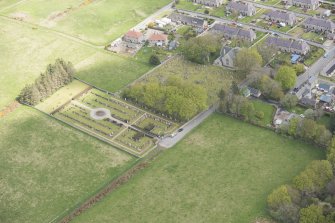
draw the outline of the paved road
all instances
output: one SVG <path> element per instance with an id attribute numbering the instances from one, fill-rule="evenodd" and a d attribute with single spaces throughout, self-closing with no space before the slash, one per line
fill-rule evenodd
<path id="1" fill-rule="evenodd" d="M 334 59 L 335 55 L 335 50 L 334 46 L 331 50 L 327 51 L 327 56 L 326 58 L 322 57 L 310 67 L 307 69 L 305 73 L 299 76 L 298 75 L 296 86 L 294 87 L 298 88 L 307 81 L 308 81 L 309 78 L 313 76 L 317 77 L 322 69 L 332 60 Z"/>
<path id="2" fill-rule="evenodd" d="M 296 40 L 301 40 L 301 38 L 298 38 L 286 33 L 278 31 L 274 31 L 263 28 L 253 24 L 249 23 L 238 22 L 238 23 L 243 25 L 243 27 L 244 27 L 256 30 L 262 32 L 276 34 L 281 37 L 286 38 L 288 38 Z M 209 15 L 202 13 L 190 11 L 188 10 L 178 9 L 179 12 L 182 12 L 191 15 L 191 16 L 204 18 L 213 19 L 222 23 L 229 24 L 233 24 L 237 22 L 231 20 L 219 17 Z M 312 41 L 303 39 L 309 44 L 318 47 L 322 48 L 327 49 L 327 47 L 319 43 Z"/>
<path id="3" fill-rule="evenodd" d="M 183 130 L 182 132 L 178 132 L 174 137 L 167 137 L 162 139 L 159 143 L 160 146 L 164 148 L 170 148 L 172 147 L 181 140 L 190 132 L 201 123 L 208 117 L 213 113 L 214 113 L 218 106 L 216 105 L 205 111 L 201 113 L 194 118 L 190 121 L 181 127 Z"/>

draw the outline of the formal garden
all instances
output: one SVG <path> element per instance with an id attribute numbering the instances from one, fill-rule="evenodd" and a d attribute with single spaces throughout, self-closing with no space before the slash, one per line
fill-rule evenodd
<path id="1" fill-rule="evenodd" d="M 113 94 L 93 88 L 88 90 L 84 90 L 79 96 L 72 99 L 52 112 L 51 115 L 60 120 L 80 130 L 90 134 L 118 148 L 126 151 L 136 156 L 142 157 L 154 148 L 159 138 L 171 133 L 178 128 L 178 124 L 165 118 L 149 113 L 134 106 L 112 95 Z"/>

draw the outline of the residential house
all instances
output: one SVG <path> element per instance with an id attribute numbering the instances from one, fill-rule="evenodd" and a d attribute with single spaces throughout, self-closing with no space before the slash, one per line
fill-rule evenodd
<path id="1" fill-rule="evenodd" d="M 335 73 L 335 62 L 334 60 L 326 66 L 321 72 L 321 75 L 330 77 L 334 75 Z"/>
<path id="2" fill-rule="evenodd" d="M 284 52 L 288 52 L 296 54 L 304 55 L 308 53 L 310 49 L 309 45 L 304 41 L 300 40 L 301 41 L 287 39 L 276 37 L 268 37 L 266 41 L 266 44 L 271 45 L 276 47 L 280 50 Z"/>
<path id="3" fill-rule="evenodd" d="M 189 25 L 195 27 L 204 29 L 206 28 L 208 24 L 206 20 L 200 18 L 196 18 L 191 16 L 186 15 L 177 13 L 172 13 L 169 17 L 172 21 L 173 22 L 179 24 Z"/>
<path id="4" fill-rule="evenodd" d="M 298 7 L 305 8 L 303 9 L 316 10 L 320 5 L 319 0 L 291 0 L 291 4 Z"/>
<path id="5" fill-rule="evenodd" d="M 148 39 L 148 41 L 149 45 L 154 46 L 166 46 L 168 43 L 168 35 L 157 33 L 153 33 Z"/>
<path id="6" fill-rule="evenodd" d="M 306 107 L 310 107 L 314 109 L 316 108 L 317 102 L 316 100 L 312 98 L 305 97 L 303 98 L 299 101 L 299 104 Z"/>
<path id="7" fill-rule="evenodd" d="M 250 91 L 250 95 L 254 97 L 259 98 L 261 95 L 261 91 L 257 89 L 250 87 L 248 87 L 249 91 Z"/>
<path id="8" fill-rule="evenodd" d="M 240 49 L 240 48 L 237 47 L 233 48 L 227 46 L 223 46 L 221 50 L 219 58 L 218 58 L 214 61 L 214 65 L 221 66 L 229 67 L 230 68 L 234 68 L 235 66 L 235 61 L 236 55 Z"/>
<path id="9" fill-rule="evenodd" d="M 255 40 L 256 38 L 256 34 L 253 30 L 249 29 L 242 29 L 237 27 L 233 27 L 222 24 L 217 23 L 213 26 L 212 31 L 216 33 L 221 34 L 226 38 L 231 39 L 240 39 L 245 40 L 251 42 Z"/>
<path id="10" fill-rule="evenodd" d="M 290 26 L 293 26 L 297 21 L 297 19 L 294 13 L 290 12 L 281 12 L 283 11 L 272 10 L 264 15 L 264 18 L 267 20 L 278 23 L 284 23 Z"/>
<path id="11" fill-rule="evenodd" d="M 141 43 L 144 39 L 144 37 L 142 33 L 134 30 L 131 30 L 129 31 L 124 35 L 123 40 L 124 41 L 128 43 L 132 43 L 137 44 Z"/>
<path id="12" fill-rule="evenodd" d="M 325 32 L 334 33 L 335 29 L 335 25 L 332 21 L 318 18 L 310 17 L 308 17 L 303 24 L 304 28 L 315 31 L 320 32 Z"/>
<path id="13" fill-rule="evenodd" d="M 213 7 L 217 7 L 221 5 L 222 5 L 224 0 L 191 0 L 195 3 L 204 5 Z"/>
<path id="14" fill-rule="evenodd" d="M 233 1 L 232 1 L 227 4 L 226 9 L 231 12 L 236 12 L 240 14 L 240 15 L 247 16 L 251 16 L 255 14 L 256 14 L 256 9 L 253 5 L 252 3 L 247 2 Z"/>

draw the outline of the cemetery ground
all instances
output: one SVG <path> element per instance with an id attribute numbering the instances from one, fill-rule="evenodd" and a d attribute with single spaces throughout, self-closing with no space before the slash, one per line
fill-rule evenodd
<path id="1" fill-rule="evenodd" d="M 1 12 L 7 16 L 32 23 L 60 31 L 90 42 L 99 45 L 107 45 L 110 41 L 114 40 L 159 9 L 171 2 L 170 0 L 129 0 L 125 1 L 115 0 L 104 1 L 88 0 L 52 0 L 46 1 L 34 0 L 30 0 Z"/>
<path id="2" fill-rule="evenodd" d="M 73 82 L 57 91 L 49 98 L 34 107 L 74 127 L 129 153 L 139 157 L 144 156 L 156 147 L 159 138 L 173 133 L 178 128 L 179 124 L 167 119 L 142 110 L 112 95 L 111 93 L 96 89 L 75 79 Z"/>
<path id="3" fill-rule="evenodd" d="M 138 160 L 131 156 L 79 131 L 74 130 L 66 125 L 56 121 L 36 110 L 22 106 L 4 118 L 0 118 L 0 170 L 1 174 L 0 185 L 1 194 L 0 211 L 0 222 L 22 223 L 42 223 L 49 222 L 89 197 L 96 191 L 133 165 Z"/>
<path id="4" fill-rule="evenodd" d="M 120 188 L 110 194 L 95 206 L 85 212 L 72 222 L 106 222 L 112 219 L 116 222 L 141 222 L 226 222 L 232 223 L 250 222 L 258 217 L 266 216 L 266 197 L 272 190 L 282 184 L 288 183 L 313 160 L 325 158 L 324 152 L 317 148 L 299 141 L 282 137 L 271 131 L 254 126 L 223 115 L 215 114 L 210 117 L 175 147 L 163 152 L 145 169 Z"/>
<path id="5" fill-rule="evenodd" d="M 16 21 L 11 20 L 0 17 L 0 50 L 5 57 L 0 61 L 0 68 L 1 72 L 0 79 L 0 110 L 4 107 L 12 102 L 26 84 L 30 83 L 45 69 L 48 64 L 53 62 L 58 58 L 62 58 L 67 61 L 71 61 L 74 64 L 77 71 L 76 76 L 92 84 L 113 92 L 118 90 L 125 85 L 133 81 L 152 68 L 148 63 L 138 62 L 132 59 L 118 56 L 107 52 L 102 49 L 98 49 L 74 41 L 47 31 L 35 26 Z"/>
<path id="6" fill-rule="evenodd" d="M 180 56 L 176 56 L 158 68 L 147 74 L 146 76 L 135 81 L 135 83 L 140 82 L 145 82 L 150 80 L 155 79 L 161 82 L 165 81 L 170 77 L 178 77 L 185 81 L 203 86 L 207 90 L 208 96 L 208 105 L 211 105 L 218 101 L 218 92 L 223 88 L 228 89 L 230 85 L 233 80 L 239 82 L 241 78 L 239 76 L 235 71 L 211 65 L 201 65 L 190 62 L 184 59 Z"/>

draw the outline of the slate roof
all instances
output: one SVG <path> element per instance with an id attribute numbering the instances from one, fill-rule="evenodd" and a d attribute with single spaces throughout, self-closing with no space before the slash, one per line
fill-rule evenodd
<path id="1" fill-rule="evenodd" d="M 299 3 L 311 5 L 315 5 L 319 3 L 319 0 L 293 0 L 294 3 Z"/>
<path id="2" fill-rule="evenodd" d="M 295 17 L 294 13 L 289 12 L 285 12 L 274 10 L 271 11 L 265 14 L 268 16 L 272 19 L 276 19 L 288 21 L 294 21 L 296 19 L 296 15 Z"/>
<path id="3" fill-rule="evenodd" d="M 304 41 L 291 40 L 277 37 L 268 37 L 266 41 L 267 44 L 269 45 L 273 45 L 278 47 L 282 47 L 290 49 L 292 48 L 298 50 L 302 51 L 307 50 L 309 49 L 309 45 Z"/>
<path id="4" fill-rule="evenodd" d="M 309 17 L 305 20 L 304 24 L 307 25 L 312 25 L 320 27 L 323 27 L 329 29 L 335 29 L 335 25 L 332 21 L 318 18 L 310 17 Z"/>
<path id="5" fill-rule="evenodd" d="M 249 2 L 245 3 L 241 2 L 236 2 L 232 1 L 228 3 L 227 7 L 233 9 L 237 11 L 243 11 L 247 12 L 246 11 L 250 12 L 256 8 L 250 3 Z"/>
<path id="6" fill-rule="evenodd" d="M 314 108 L 316 104 L 316 100 L 314 99 L 309 98 L 305 97 L 301 99 L 300 102 L 301 104 L 312 107 Z"/>
<path id="7" fill-rule="evenodd" d="M 190 16 L 177 13 L 173 13 L 168 17 L 174 22 L 180 22 L 195 26 L 202 27 L 205 25 L 205 20 L 203 19 L 197 18 Z"/>
<path id="8" fill-rule="evenodd" d="M 230 36 L 234 36 L 246 38 L 251 40 L 256 38 L 256 35 L 254 31 L 250 29 L 242 29 L 237 27 L 233 27 L 217 23 L 217 24 L 214 25 L 212 29 L 223 33 Z"/>

